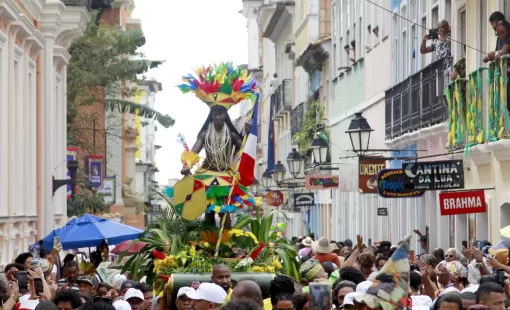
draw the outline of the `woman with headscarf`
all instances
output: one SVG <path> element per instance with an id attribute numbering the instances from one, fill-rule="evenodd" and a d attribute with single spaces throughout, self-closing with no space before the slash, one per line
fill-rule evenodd
<path id="1" fill-rule="evenodd" d="M 450 287 L 460 292 L 464 287 L 463 282 L 467 277 L 468 273 L 467 268 L 458 261 L 454 261 L 450 262 L 442 261 L 436 268 L 436 273 L 438 277 L 438 283 L 442 289 L 438 290 L 434 295 L 435 298 L 443 294 L 447 291 L 451 291 Z"/>

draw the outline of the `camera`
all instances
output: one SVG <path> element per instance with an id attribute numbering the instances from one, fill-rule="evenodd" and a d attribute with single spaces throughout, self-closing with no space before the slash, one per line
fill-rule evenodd
<path id="1" fill-rule="evenodd" d="M 438 39 L 438 29 L 430 29 L 429 32 L 429 38 L 432 39 Z"/>

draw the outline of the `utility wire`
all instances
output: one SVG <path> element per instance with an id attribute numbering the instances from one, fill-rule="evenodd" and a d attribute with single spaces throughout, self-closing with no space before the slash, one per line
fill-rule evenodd
<path id="1" fill-rule="evenodd" d="M 393 12 L 389 9 L 385 8 L 381 5 L 377 4 L 370 0 L 364 0 L 371 4 L 391 14 L 396 16 L 415 25 L 430 31 L 432 29 L 427 28 L 427 27 L 410 20 L 407 18 L 403 16 Z M 453 42 L 460 44 L 468 48 L 472 49 L 481 53 L 487 55 L 488 53 L 471 46 L 470 46 L 465 43 L 455 40 L 450 37 L 450 41 Z M 424 1 L 429 1 L 427 0 L 421 0 Z"/>

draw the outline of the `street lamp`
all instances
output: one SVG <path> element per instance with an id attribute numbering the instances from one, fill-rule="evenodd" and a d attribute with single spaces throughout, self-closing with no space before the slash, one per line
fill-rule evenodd
<path id="1" fill-rule="evenodd" d="M 261 177 L 262 179 L 262 184 L 265 189 L 269 189 L 272 185 L 272 173 L 267 168 L 263 173 Z"/>
<path id="2" fill-rule="evenodd" d="M 255 179 L 250 187 L 251 190 L 253 194 L 257 194 L 259 192 L 260 184 L 258 180 L 256 179 Z"/>
<path id="3" fill-rule="evenodd" d="M 287 171 L 283 163 L 280 162 L 282 161 L 278 161 L 276 165 L 274 167 L 273 173 L 274 179 L 277 185 L 279 186 L 284 182 L 286 173 Z"/>
<path id="4" fill-rule="evenodd" d="M 327 162 L 327 157 L 329 149 L 329 145 L 327 141 L 318 135 L 316 135 L 316 136 L 312 142 L 310 149 L 312 150 L 314 159 L 316 163 L 318 163 L 323 164 Z"/>
<path id="5" fill-rule="evenodd" d="M 349 134 L 353 151 L 357 153 L 359 157 L 360 156 L 364 155 L 368 150 L 369 145 L 370 135 L 373 130 L 370 126 L 365 118 L 363 117 L 361 112 L 358 113 L 355 113 L 354 119 L 352 119 L 348 129 L 348 130 L 345 132 Z"/>
<path id="6" fill-rule="evenodd" d="M 297 177 L 301 171 L 302 166 L 304 162 L 304 158 L 303 157 L 294 147 L 291 152 L 289 154 L 287 158 L 287 165 L 291 174 L 292 174 L 294 178 L 298 178 Z"/>
<path id="7" fill-rule="evenodd" d="M 72 196 L 74 199 L 76 180 L 77 172 L 79 165 L 77 160 L 70 160 L 67 162 L 67 166 L 69 173 L 69 179 L 55 179 L 54 175 L 53 177 L 53 187 L 53 196 L 57 190 L 61 187 L 65 185 L 72 185 L 71 190 L 72 188 Z"/>

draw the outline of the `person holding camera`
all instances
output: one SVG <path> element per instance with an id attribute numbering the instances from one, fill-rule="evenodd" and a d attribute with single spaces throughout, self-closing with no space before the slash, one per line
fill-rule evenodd
<path id="1" fill-rule="evenodd" d="M 449 24 L 445 19 L 439 22 L 437 29 L 430 29 L 429 33 L 425 35 L 422 41 L 420 48 L 420 52 L 423 54 L 431 53 L 433 50 L 437 55 L 438 59 L 445 59 L 444 66 L 445 74 L 448 75 L 450 74 L 452 68 L 451 43 L 451 39 L 450 28 Z M 427 41 L 432 40 L 432 44 L 429 46 L 427 46 Z"/>

